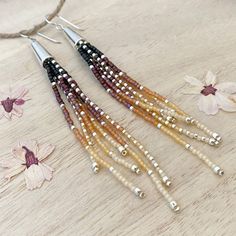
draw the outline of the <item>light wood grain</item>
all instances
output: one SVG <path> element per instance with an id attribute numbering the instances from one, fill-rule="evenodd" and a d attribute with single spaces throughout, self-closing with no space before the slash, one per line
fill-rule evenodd
<path id="1" fill-rule="evenodd" d="M 235 81 L 236 75 L 236 3 L 232 0 L 225 1 L 215 0 L 184 1 L 158 0 L 143 1 L 139 0 L 100 0 L 70 0 L 63 9 L 62 15 L 76 23 L 84 20 L 82 27 L 87 28 L 83 35 L 105 53 L 121 68 L 134 78 L 180 104 L 188 112 L 222 134 L 224 140 L 223 145 L 216 149 L 198 144 L 201 148 L 225 169 L 225 177 L 219 178 L 192 156 L 157 130 L 132 114 L 106 94 L 96 81 L 78 55 L 59 32 L 48 26 L 43 32 L 62 41 L 63 45 L 54 45 L 42 39 L 41 41 L 78 82 L 83 90 L 107 112 L 141 140 L 150 151 L 157 156 L 161 164 L 173 179 L 172 194 L 180 202 L 182 209 L 180 214 L 173 214 L 145 176 L 131 177 L 147 191 L 147 198 L 142 200 L 137 199 L 105 171 L 96 176 L 92 174 L 86 153 L 70 132 L 52 94 L 45 72 L 41 69 L 25 39 L 8 40 L 0 41 L 0 86 L 11 85 L 17 86 L 24 85 L 30 89 L 31 101 L 25 104 L 23 117 L 12 121 L 0 120 L 0 157 L 9 155 L 11 148 L 19 139 L 36 138 L 43 142 L 49 142 L 56 145 L 56 150 L 46 162 L 55 169 L 53 181 L 44 184 L 40 190 L 31 192 L 26 190 L 23 175 L 19 175 L 5 188 L 1 188 L 0 201 L 0 235 L 6 236 L 74 235 L 88 236 L 123 235 L 135 236 L 178 235 L 231 236 L 236 235 L 236 178 L 235 151 L 236 131 L 235 114 L 220 113 L 216 116 L 209 117 L 199 112 L 196 106 L 197 97 L 186 97 L 180 93 L 184 84 L 183 77 L 187 74 L 201 78 L 208 69 L 218 73 L 218 78 L 222 81 Z M 0 31 L 14 31 L 31 25 L 37 22 L 56 5 L 57 1 L 4 0 L 0 2 Z"/>

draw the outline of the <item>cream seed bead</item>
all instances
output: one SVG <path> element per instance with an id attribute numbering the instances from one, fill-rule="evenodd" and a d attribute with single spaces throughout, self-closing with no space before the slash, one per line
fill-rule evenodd
<path id="1" fill-rule="evenodd" d="M 149 169 L 148 168 L 147 166 L 137 154 L 130 148 L 126 149 L 128 150 L 129 154 L 141 167 L 145 170 Z"/>
<path id="2" fill-rule="evenodd" d="M 180 209 L 180 208 L 176 202 L 177 201 L 174 201 L 172 197 L 163 187 L 157 177 L 152 171 L 148 171 L 149 175 L 151 178 L 151 179 L 155 185 L 157 189 L 167 201 L 169 203 L 169 207 L 175 212 L 179 211 Z"/>
<path id="3" fill-rule="evenodd" d="M 159 166 L 155 168 L 157 169 L 156 170 L 159 175 L 160 176 L 162 181 L 167 187 L 171 186 L 172 183 L 171 182 L 169 178 L 162 169 L 161 170 Z"/>
<path id="4" fill-rule="evenodd" d="M 135 195 L 141 198 L 144 198 L 145 197 L 145 193 L 139 188 L 135 186 L 134 185 L 132 182 L 130 182 L 118 172 L 114 167 L 110 167 L 109 170 L 117 179 L 118 180 L 125 186 L 129 188 Z"/>
<path id="5" fill-rule="evenodd" d="M 208 166 L 213 170 L 213 172 L 221 176 L 223 175 L 223 171 L 221 168 L 217 173 L 215 170 L 215 166 L 218 166 L 212 162 L 209 158 L 198 150 L 192 147 L 190 150 L 194 155 L 195 155 L 201 160 Z"/>
<path id="6" fill-rule="evenodd" d="M 133 172 L 137 174 L 141 174 L 141 172 L 138 166 L 125 160 L 122 158 L 120 158 L 114 154 L 111 150 L 109 153 L 109 156 L 117 163 L 129 169 Z"/>
<path id="7" fill-rule="evenodd" d="M 127 150 L 117 142 L 110 136 L 106 134 L 100 126 L 94 121 L 93 122 L 94 125 L 100 133 L 106 138 L 106 140 L 116 148 L 117 148 L 119 152 L 123 153 L 121 154 L 125 156 L 127 154 Z"/>
<path id="8" fill-rule="evenodd" d="M 135 146 L 139 148 L 139 150 L 143 153 L 146 158 L 150 163 L 156 170 L 160 176 L 163 182 L 164 183 L 168 186 L 172 185 L 171 184 L 171 182 L 168 177 L 164 172 L 159 166 L 157 162 L 156 161 L 153 156 L 151 156 L 147 150 L 133 137 L 125 130 L 124 134 L 127 136 L 131 137 L 131 141 L 135 144 Z"/>

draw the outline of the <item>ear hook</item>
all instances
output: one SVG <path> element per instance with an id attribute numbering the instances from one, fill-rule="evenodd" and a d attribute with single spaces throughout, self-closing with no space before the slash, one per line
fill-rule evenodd
<path id="1" fill-rule="evenodd" d="M 71 22 L 63 17 L 59 15 L 57 15 L 59 19 L 60 19 L 68 24 L 73 27 L 79 30 L 83 30 L 82 29 Z"/>
<path id="2" fill-rule="evenodd" d="M 62 24 L 60 24 L 50 21 L 47 17 L 47 15 L 44 17 L 46 22 L 47 23 L 51 25 L 54 25 L 56 28 L 57 29 L 61 31 L 65 29 L 64 28 Z"/>
<path id="3" fill-rule="evenodd" d="M 34 41 L 36 40 L 28 35 L 26 35 L 22 33 L 20 33 L 20 35 L 22 38 L 26 38 L 32 41 Z"/>
<path id="4" fill-rule="evenodd" d="M 39 32 L 37 32 L 37 36 L 38 35 L 48 40 L 53 43 L 58 44 L 62 43 L 61 42 L 51 38 Z M 36 39 L 29 36 L 21 33 L 20 36 L 24 38 L 26 38 L 32 41 L 36 41 Z"/>
<path id="5" fill-rule="evenodd" d="M 39 32 L 36 34 L 56 44 L 61 44 L 61 42 L 51 38 L 45 35 L 40 32 Z"/>

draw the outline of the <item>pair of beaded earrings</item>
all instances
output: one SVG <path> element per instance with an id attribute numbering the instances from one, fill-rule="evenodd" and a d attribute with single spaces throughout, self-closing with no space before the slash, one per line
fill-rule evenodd
<path id="1" fill-rule="evenodd" d="M 31 45 L 37 57 L 47 72 L 54 93 L 57 101 L 71 130 L 88 153 L 91 161 L 92 169 L 96 174 L 102 168 L 106 169 L 126 187 L 139 197 L 142 198 L 146 195 L 142 190 L 127 179 L 116 169 L 115 164 L 120 165 L 134 173 L 139 174 L 144 171 L 161 194 L 166 200 L 173 211 L 179 211 L 180 207 L 168 192 L 167 188 L 171 185 L 171 181 L 148 150 L 124 128 L 115 121 L 98 106 L 86 96 L 76 82 L 56 61 L 39 42 L 32 38 L 28 37 L 31 41 Z M 94 46 L 89 43 L 70 28 L 47 20 L 47 23 L 54 25 L 57 29 L 63 32 L 72 43 L 75 48 L 86 62 L 97 79 L 109 94 L 126 107 L 165 133 L 207 165 L 215 174 L 222 176 L 224 172 L 219 166 L 214 163 L 204 154 L 180 136 L 185 136 L 216 147 L 221 141 L 221 137 L 216 133 L 210 130 L 200 122 L 189 115 L 164 97 L 138 83 L 117 67 L 100 51 Z M 64 101 L 66 97 L 80 123 L 80 128 L 76 127 Z M 202 131 L 202 134 L 198 134 L 181 127 L 180 123 L 195 127 Z M 63 92 L 65 96 L 62 97 Z"/>

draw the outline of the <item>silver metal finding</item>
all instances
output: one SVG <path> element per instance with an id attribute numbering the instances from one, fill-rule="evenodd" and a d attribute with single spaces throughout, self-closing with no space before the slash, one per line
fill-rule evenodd
<path id="1" fill-rule="evenodd" d="M 45 60 L 49 58 L 53 58 L 52 57 L 48 51 L 36 40 L 34 39 L 32 40 L 31 41 L 31 45 L 35 54 L 41 65 L 42 65 Z"/>
<path id="2" fill-rule="evenodd" d="M 59 29 L 57 30 L 62 31 L 64 28 L 62 24 L 60 24 L 50 21 L 47 17 L 47 16 L 44 17 L 46 22 L 47 23 L 56 27 L 56 29 Z"/>
<path id="3" fill-rule="evenodd" d="M 20 33 L 20 35 L 22 38 L 26 38 L 30 40 L 35 40 L 35 39 L 27 35 Z"/>
<path id="4" fill-rule="evenodd" d="M 61 16 L 57 15 L 59 19 L 60 19 L 68 24 L 76 29 L 81 30 L 82 30 L 82 29 L 74 24 L 68 20 Z"/>
<path id="5" fill-rule="evenodd" d="M 73 46 L 77 45 L 77 43 L 83 38 L 80 35 L 70 28 L 68 27 L 66 27 L 61 24 L 56 23 L 51 21 L 45 15 L 45 21 L 49 24 L 55 26 L 59 31 L 63 31 L 69 40 L 72 42 Z M 58 15 L 57 15 L 59 19 L 60 19 L 71 26 L 81 31 L 82 29 L 77 26 L 63 17 Z"/>
<path id="6" fill-rule="evenodd" d="M 69 39 L 72 43 L 74 47 L 76 44 L 77 46 L 77 44 L 82 38 L 81 36 L 74 31 L 68 27 L 65 27 L 63 30 L 65 34 Z"/>
<path id="7" fill-rule="evenodd" d="M 38 35 L 56 44 L 61 44 L 61 42 L 57 40 L 51 38 L 46 35 L 41 33 L 42 32 L 37 32 L 37 36 Z"/>
<path id="8" fill-rule="evenodd" d="M 39 43 L 36 39 L 24 34 L 20 34 L 21 37 L 29 39 L 31 43 L 32 48 L 35 54 L 41 65 L 42 65 L 44 61 L 48 58 L 52 58 L 51 54 Z M 62 43 L 60 42 L 55 40 L 41 33 L 36 33 L 40 36 L 54 43 Z"/>

